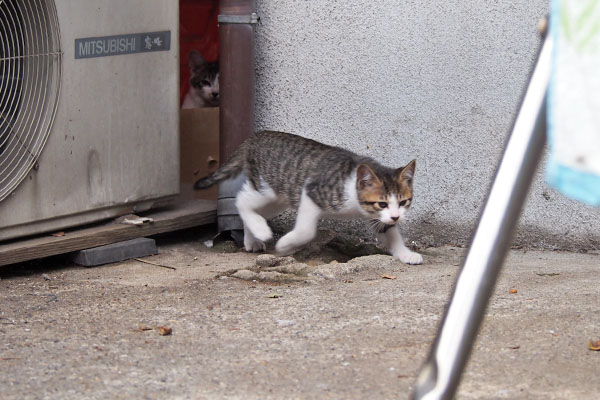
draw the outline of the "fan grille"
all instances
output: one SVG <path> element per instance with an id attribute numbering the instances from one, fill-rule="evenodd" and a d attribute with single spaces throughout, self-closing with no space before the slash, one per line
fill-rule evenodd
<path id="1" fill-rule="evenodd" d="M 0 202 L 10 195 L 36 164 L 49 135 L 57 108 L 60 88 L 62 52 L 60 46 L 60 34 L 55 5 L 53 0 L 0 0 Z"/>

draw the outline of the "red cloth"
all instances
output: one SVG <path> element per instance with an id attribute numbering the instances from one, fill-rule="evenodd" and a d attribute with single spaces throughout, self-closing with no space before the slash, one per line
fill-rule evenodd
<path id="1" fill-rule="evenodd" d="M 179 17 L 180 23 L 180 105 L 189 88 L 189 81 L 190 75 L 188 59 L 189 52 L 194 49 L 200 52 L 206 61 L 211 62 L 218 60 L 219 52 L 218 16 L 219 8 L 219 0 L 180 0 L 179 4 L 180 8 L 180 13 Z"/>

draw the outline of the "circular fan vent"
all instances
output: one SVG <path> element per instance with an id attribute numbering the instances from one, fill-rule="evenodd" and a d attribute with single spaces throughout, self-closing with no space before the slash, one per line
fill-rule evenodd
<path id="1" fill-rule="evenodd" d="M 9 196 L 35 165 L 50 133 L 58 102 L 61 77 L 61 62 L 60 35 L 55 6 L 53 0 L 0 0 L 0 201 Z"/>

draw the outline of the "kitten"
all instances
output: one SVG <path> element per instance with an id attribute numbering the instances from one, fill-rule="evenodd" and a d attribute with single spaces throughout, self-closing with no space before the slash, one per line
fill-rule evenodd
<path id="1" fill-rule="evenodd" d="M 209 107 L 219 107 L 219 66 L 218 62 L 206 62 L 200 53 L 193 49 L 189 54 L 189 65 L 191 74 L 190 79 L 190 88 L 184 99 L 182 105 L 182 109 Z"/>
<path id="2" fill-rule="evenodd" d="M 195 182 L 195 189 L 205 189 L 219 182 L 244 173 L 247 179 L 236 198 L 236 205 L 244 226 L 244 247 L 249 252 L 266 250 L 265 242 L 272 238 L 272 231 L 265 220 L 290 207 L 297 210 L 297 217 L 294 228 L 276 243 L 276 252 L 281 255 L 290 254 L 313 239 L 317 232 L 317 224 L 321 217 L 361 218 L 368 220 L 378 235 L 378 240 L 391 254 L 407 264 L 422 264 L 422 256 L 406 248 L 396 226 L 402 219 L 412 203 L 412 184 L 416 161 L 412 161 L 405 166 L 397 169 L 384 167 L 372 159 L 358 155 L 346 150 L 287 133 L 264 131 L 254 135 L 242 143 L 227 162 L 212 174 Z"/>

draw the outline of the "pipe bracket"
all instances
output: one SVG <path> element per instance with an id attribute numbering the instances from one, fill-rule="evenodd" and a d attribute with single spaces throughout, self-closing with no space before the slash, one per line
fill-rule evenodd
<path id="1" fill-rule="evenodd" d="M 254 25 L 260 23 L 260 18 L 257 13 L 252 13 L 249 15 L 232 15 L 218 14 L 218 24 L 247 24 Z"/>

